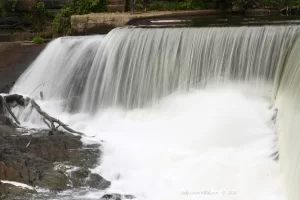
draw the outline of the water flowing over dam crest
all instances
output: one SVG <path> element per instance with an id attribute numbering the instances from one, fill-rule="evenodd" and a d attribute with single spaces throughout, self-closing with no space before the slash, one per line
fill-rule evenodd
<path id="1" fill-rule="evenodd" d="M 128 193 L 134 194 L 139 199 L 231 199 L 246 200 L 250 199 L 299 200 L 300 196 L 299 184 L 300 180 L 299 166 L 300 148 L 299 122 L 300 116 L 300 26 L 287 26 L 236 27 L 224 28 L 148 28 L 116 28 L 106 35 L 96 36 L 59 38 L 51 42 L 35 61 L 20 78 L 11 92 L 38 97 L 42 90 L 45 101 L 41 102 L 43 108 L 52 114 L 61 118 L 77 129 L 90 135 L 97 135 L 92 139 L 84 138 L 85 142 L 96 142 L 104 139 L 103 147 L 104 155 L 94 171 L 102 175 L 113 183 L 107 192 Z M 22 121 L 35 126 L 44 126 L 38 116 L 25 110 L 17 111 Z M 271 126 L 270 118 L 278 108 L 276 124 Z M 270 155 L 279 150 L 279 163 Z M 90 196 L 81 198 L 92 199 L 99 194 L 91 191 Z"/>

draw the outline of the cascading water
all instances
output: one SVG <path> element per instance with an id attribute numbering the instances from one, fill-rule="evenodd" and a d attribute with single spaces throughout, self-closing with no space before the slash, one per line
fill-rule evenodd
<path id="1" fill-rule="evenodd" d="M 272 98 L 278 87 L 286 58 L 300 32 L 299 26 L 267 26 L 263 27 L 215 28 L 189 28 L 155 29 L 123 28 L 115 29 L 105 36 L 59 38 L 51 43 L 17 82 L 11 93 L 21 93 L 37 97 L 42 90 L 45 100 L 40 104 L 43 108 L 78 130 L 94 137 L 82 139 L 86 142 L 94 142 L 105 141 L 102 145 L 104 153 L 99 166 L 93 170 L 112 182 L 111 187 L 104 192 L 131 193 L 139 199 L 244 199 L 269 199 L 280 200 L 285 199 L 281 188 L 279 166 L 270 155 L 276 151 L 276 135 L 267 123 L 273 113 L 268 108 L 268 101 Z M 35 116 L 28 117 L 24 111 L 19 117 L 38 126 L 44 126 Z M 97 199 L 102 192 L 91 191 L 87 196 L 73 197 L 84 199 Z"/>
<path id="2" fill-rule="evenodd" d="M 279 139 L 280 149 L 280 161 L 282 172 L 285 176 L 285 184 L 289 199 L 295 200 L 299 199 L 300 194 L 299 191 L 299 181 L 300 177 L 299 170 L 299 155 L 300 151 L 299 140 L 300 142 L 299 134 L 300 106 L 299 108 L 300 90 L 300 78 L 299 80 L 300 72 L 300 61 L 299 57 L 300 47 L 300 39 L 298 38 L 288 58 L 282 75 L 281 82 L 278 92 L 276 101 L 276 105 L 279 109 L 278 115 L 279 123 L 279 129 L 280 135 Z"/>

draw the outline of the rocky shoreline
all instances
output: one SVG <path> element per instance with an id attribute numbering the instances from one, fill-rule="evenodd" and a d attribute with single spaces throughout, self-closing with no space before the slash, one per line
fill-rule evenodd
<path id="1" fill-rule="evenodd" d="M 97 164 L 102 152 L 99 148 L 100 144 L 89 145 L 85 145 L 81 142 L 80 137 L 64 132 L 54 132 L 47 130 L 21 130 L 15 129 L 6 124 L 6 120 L 0 120 L 0 180 L 12 181 L 26 184 L 33 187 L 34 189 L 23 188 L 17 187 L 7 183 L 0 183 L 0 199 L 18 199 L 18 195 L 22 199 L 30 198 L 37 193 L 36 188 L 42 188 L 57 192 L 69 189 L 84 187 L 94 188 L 99 190 L 103 190 L 110 186 L 110 182 L 106 180 L 97 174 L 91 173 L 90 168 L 94 168 Z"/>

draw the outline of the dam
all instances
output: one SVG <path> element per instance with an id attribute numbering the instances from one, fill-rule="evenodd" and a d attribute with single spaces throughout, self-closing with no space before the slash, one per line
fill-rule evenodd
<path id="1" fill-rule="evenodd" d="M 90 136 L 82 139 L 87 143 L 97 142 L 102 144 L 103 155 L 94 171 L 113 183 L 106 191 L 97 191 L 89 190 L 84 193 L 72 191 L 59 199 L 97 199 L 101 195 L 107 193 L 133 194 L 137 199 L 225 199 L 250 200 L 255 199 L 298 200 L 300 196 L 299 184 L 300 176 L 299 170 L 300 142 L 299 130 L 300 108 L 298 102 L 300 98 L 300 27 L 296 25 L 271 25 L 273 26 L 186 28 L 136 28 L 132 27 L 116 28 L 106 35 L 102 35 L 58 38 L 52 41 L 18 80 L 11 92 L 27 95 L 39 99 L 42 91 L 44 99 L 39 101 L 43 109 Z M 44 127 L 45 125 L 37 114 L 26 108 L 13 110 L 27 126 Z"/>

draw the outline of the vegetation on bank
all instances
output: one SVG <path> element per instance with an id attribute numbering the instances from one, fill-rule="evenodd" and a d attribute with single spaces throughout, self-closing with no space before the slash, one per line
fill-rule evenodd
<path id="1" fill-rule="evenodd" d="M 41 37 L 37 36 L 33 38 L 32 41 L 33 43 L 38 44 L 43 44 L 44 43 L 44 39 Z"/>
<path id="2" fill-rule="evenodd" d="M 90 13 L 103 12 L 107 11 L 107 0 L 72 0 L 69 4 L 69 5 L 64 8 L 61 9 L 56 15 L 54 19 L 52 24 L 53 26 L 53 32 L 54 34 L 63 35 L 69 35 L 71 32 L 71 16 L 73 15 L 77 15 L 77 14 L 81 15 Z"/>
<path id="3" fill-rule="evenodd" d="M 21 27 L 18 23 L 9 26 L 13 28 L 28 30 L 35 33 L 43 33 L 42 37 L 50 37 L 71 34 L 71 15 L 106 12 L 108 5 L 108 0 L 71 0 L 66 6 L 55 12 L 48 10 L 45 5 L 46 0 L 0 0 L 0 15 L 3 19 L 9 12 L 16 12 L 22 14 L 22 21 L 26 25 Z M 216 9 L 232 8 L 241 10 L 263 8 L 270 8 L 279 9 L 289 7 L 296 9 L 300 9 L 300 0 L 135 0 L 134 9 L 139 12 L 147 10 L 150 11 L 196 10 L 203 9 Z M 130 11 L 130 0 L 126 0 L 126 10 Z M 0 28 L 6 26 L 6 22 L 1 22 L 1 18 L 0 19 Z"/>
<path id="4" fill-rule="evenodd" d="M 86 14 L 90 13 L 103 12 L 107 11 L 107 0 L 71 0 L 66 6 L 55 13 L 51 13 L 48 9 L 46 9 L 44 1 L 40 0 L 11 0 L 12 3 L 8 4 L 9 0 L 0 0 L 0 15 L 3 19 L 7 14 L 9 12 L 18 12 L 22 14 L 22 21 L 26 21 L 25 26 L 22 27 L 22 29 L 29 30 L 30 32 L 43 33 L 43 36 L 48 37 L 56 36 L 61 35 L 69 35 L 71 32 L 71 24 L 70 20 L 72 15 L 78 15 Z"/>

